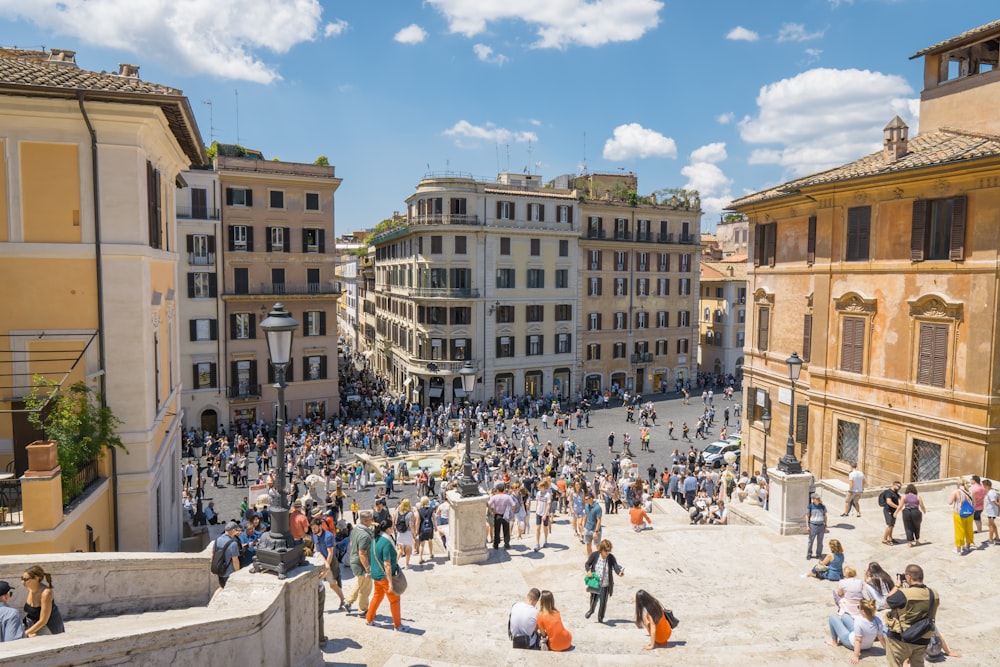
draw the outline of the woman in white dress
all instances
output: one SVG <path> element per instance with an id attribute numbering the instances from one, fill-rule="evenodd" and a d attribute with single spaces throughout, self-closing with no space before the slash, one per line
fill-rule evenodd
<path id="1" fill-rule="evenodd" d="M 396 545 L 400 551 L 399 555 L 405 558 L 405 567 L 409 568 L 415 542 L 414 537 L 414 531 L 416 526 L 415 519 L 416 514 L 412 510 L 410 501 L 407 497 L 401 500 L 393 517 L 393 526 L 395 527 L 396 539 Z M 401 529 L 405 526 L 405 530 Z"/>

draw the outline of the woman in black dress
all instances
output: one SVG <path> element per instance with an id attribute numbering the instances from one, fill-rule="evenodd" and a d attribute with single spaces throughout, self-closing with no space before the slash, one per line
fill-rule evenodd
<path id="1" fill-rule="evenodd" d="M 27 597 L 24 607 L 25 617 L 24 622 L 26 627 L 25 633 L 28 638 L 40 635 L 59 634 L 65 632 L 62 618 L 54 599 L 51 575 L 47 573 L 40 567 L 36 565 L 25 571 L 22 576 L 22 582 L 27 591 Z"/>

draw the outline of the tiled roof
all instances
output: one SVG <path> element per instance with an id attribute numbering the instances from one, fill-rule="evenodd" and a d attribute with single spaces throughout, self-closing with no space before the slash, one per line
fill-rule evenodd
<path id="1" fill-rule="evenodd" d="M 70 62 L 50 62 L 38 59 L 41 52 L 18 49 L 0 49 L 0 94 L 42 97 L 76 98 L 78 91 L 83 91 L 87 100 L 140 104 L 153 104 L 161 107 L 177 140 L 193 164 L 200 165 L 206 162 L 204 147 L 191 109 L 181 90 L 141 80 L 137 77 L 129 77 L 103 72 L 95 72 L 83 69 Z"/>
<path id="2" fill-rule="evenodd" d="M 722 261 L 728 263 L 744 263 L 748 262 L 749 258 L 748 254 L 744 252 L 731 255 L 723 259 Z"/>
<path id="3" fill-rule="evenodd" d="M 881 150 L 850 163 L 798 179 L 734 200 L 729 207 L 737 209 L 744 206 L 793 195 L 802 189 L 819 185 L 901 172 L 935 166 L 958 163 L 1000 156 L 1000 136 L 970 132 L 949 128 L 942 128 L 936 131 L 920 135 L 908 141 L 908 154 L 894 161 L 886 161 Z"/>
<path id="4" fill-rule="evenodd" d="M 576 200 L 576 196 L 570 191 L 563 191 L 561 192 L 546 188 L 513 188 L 501 186 L 487 186 L 483 188 L 485 193 L 518 196 L 541 197 Z"/>
<path id="5" fill-rule="evenodd" d="M 928 54 L 952 49 L 969 43 L 973 43 L 981 40 L 983 36 L 992 32 L 996 32 L 1000 33 L 1000 20 L 998 20 L 979 27 L 975 28 L 926 48 L 919 51 L 910 57 L 911 60 Z"/>
<path id="6" fill-rule="evenodd" d="M 746 262 L 740 263 L 728 261 L 708 261 L 702 260 L 700 263 L 702 281 L 734 280 L 739 281 L 745 281 L 747 275 Z M 732 269 L 732 275 L 728 272 Z"/>

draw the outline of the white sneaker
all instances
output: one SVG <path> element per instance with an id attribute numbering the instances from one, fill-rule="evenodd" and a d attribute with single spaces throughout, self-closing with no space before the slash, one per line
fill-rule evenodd
<path id="1" fill-rule="evenodd" d="M 537 552 L 540 550 L 540 547 L 537 543 L 534 548 L 534 551 Z"/>

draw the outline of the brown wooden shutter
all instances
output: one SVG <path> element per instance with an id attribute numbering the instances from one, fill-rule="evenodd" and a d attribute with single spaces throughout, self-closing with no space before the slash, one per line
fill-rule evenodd
<path id="1" fill-rule="evenodd" d="M 233 388 L 238 387 L 238 362 L 234 361 L 230 361 L 230 387 Z"/>
<path id="2" fill-rule="evenodd" d="M 251 313 L 249 317 L 249 339 L 256 339 L 256 315 Z"/>
<path id="3" fill-rule="evenodd" d="M 268 225 L 265 229 L 265 249 L 268 253 L 272 252 L 272 228 Z"/>
<path id="4" fill-rule="evenodd" d="M 197 320 L 192 318 L 189 322 L 190 341 L 197 341 Z"/>
<path id="5" fill-rule="evenodd" d="M 765 238 L 766 240 L 766 253 L 769 267 L 775 266 L 776 260 L 776 240 L 777 222 L 768 224 Z"/>
<path id="6" fill-rule="evenodd" d="M 232 206 L 234 201 L 233 192 L 233 188 L 227 187 L 225 190 L 225 200 L 227 205 Z"/>
<path id="7" fill-rule="evenodd" d="M 754 228 L 754 252 L 753 265 L 756 267 L 760 266 L 763 254 L 764 242 L 764 225 L 757 224 Z"/>
<path id="8" fill-rule="evenodd" d="M 256 390 L 256 385 L 258 384 L 257 373 L 257 360 L 250 360 L 249 377 L 249 383 L 251 386 L 251 390 Z M 235 368 L 235 361 L 234 366 Z"/>
<path id="9" fill-rule="evenodd" d="M 186 236 L 186 248 L 188 253 L 193 252 L 194 248 L 194 236 L 190 234 Z"/>
<path id="10" fill-rule="evenodd" d="M 845 371 L 859 373 L 863 372 L 864 346 L 865 320 L 863 318 L 847 317 L 843 319 L 842 334 L 842 354 L 841 369 Z"/>
<path id="11" fill-rule="evenodd" d="M 921 323 L 919 328 L 918 347 L 918 365 L 916 382 L 920 384 L 931 384 L 932 364 L 933 334 L 933 325 L 929 323 Z"/>
<path id="12" fill-rule="evenodd" d="M 325 254 L 325 229 L 318 229 L 318 238 L 319 254 Z"/>
<path id="13" fill-rule="evenodd" d="M 808 220 L 807 254 L 807 262 L 811 264 L 815 263 L 816 252 L 817 216 L 810 216 Z"/>
<path id="14" fill-rule="evenodd" d="M 757 346 L 760 351 L 768 351 L 769 335 L 769 317 L 770 311 L 766 308 L 758 308 L 758 335 Z"/>
<path id="15" fill-rule="evenodd" d="M 544 222 L 545 218 L 545 206 L 542 204 L 538 204 L 539 212 L 539 220 L 540 222 Z"/>
<path id="16" fill-rule="evenodd" d="M 804 319 L 803 342 L 802 346 L 803 346 L 802 358 L 804 362 L 809 362 L 811 358 L 812 319 L 812 314 L 805 314 Z"/>
<path id="17" fill-rule="evenodd" d="M 210 363 L 210 387 L 218 387 L 217 370 L 217 363 Z"/>
<path id="18" fill-rule="evenodd" d="M 567 219 L 569 224 L 573 224 L 573 216 L 574 210 L 572 206 L 567 206 L 568 212 L 568 217 Z"/>
<path id="19" fill-rule="evenodd" d="M 211 273 L 209 276 L 209 297 L 213 298 L 217 297 L 217 277 L 215 273 Z"/>
<path id="20" fill-rule="evenodd" d="M 230 314 L 230 339 L 233 340 L 237 339 L 237 314 Z"/>
<path id="21" fill-rule="evenodd" d="M 235 251 L 235 227 L 232 225 L 228 225 L 228 251 Z"/>
<path id="22" fill-rule="evenodd" d="M 246 226 L 246 248 L 247 252 L 253 252 L 254 248 L 254 228 L 251 226 Z"/>
<path id="23" fill-rule="evenodd" d="M 500 220 L 501 216 L 502 206 L 502 202 L 497 200 L 496 205 L 496 219 Z"/>
<path id="24" fill-rule="evenodd" d="M 214 254 L 216 251 L 216 239 L 214 235 L 207 236 L 207 249 L 210 254 Z"/>
<path id="25" fill-rule="evenodd" d="M 249 188 L 245 188 L 245 205 L 248 207 L 252 207 L 253 203 L 252 190 Z"/>
<path id="26" fill-rule="evenodd" d="M 927 204 L 927 200 L 918 200 L 913 202 L 911 224 L 911 262 L 925 261 L 925 247 Z"/>
<path id="27" fill-rule="evenodd" d="M 745 418 L 748 422 L 752 422 L 756 419 L 754 414 L 756 407 L 756 390 L 751 387 L 746 392 L 746 407 Z"/>
<path id="28" fill-rule="evenodd" d="M 193 364 L 193 383 L 194 389 L 198 389 L 202 388 L 199 383 L 199 370 L 197 362 L 196 364 Z"/>
<path id="29" fill-rule="evenodd" d="M 210 321 L 210 340 L 218 340 L 218 322 L 215 318 Z"/>
<path id="30" fill-rule="evenodd" d="M 942 324 L 935 324 L 933 327 L 933 340 L 932 353 L 933 363 L 931 377 L 931 385 L 938 387 L 944 387 L 946 383 L 947 353 L 949 330 L 948 325 Z"/>
<path id="31" fill-rule="evenodd" d="M 320 335 L 325 337 L 326 333 L 326 311 L 320 311 Z"/>
<path id="32" fill-rule="evenodd" d="M 967 198 L 963 196 L 953 198 L 950 245 L 950 254 L 949 259 L 953 261 L 964 261 L 964 256 L 967 202 Z"/>
<path id="33" fill-rule="evenodd" d="M 807 445 L 808 439 L 809 405 L 796 405 L 796 427 L 795 442 L 804 446 Z M 805 446 L 802 450 L 805 451 Z"/>
<path id="34" fill-rule="evenodd" d="M 290 252 L 290 227 L 283 227 L 283 249 L 286 254 Z"/>

